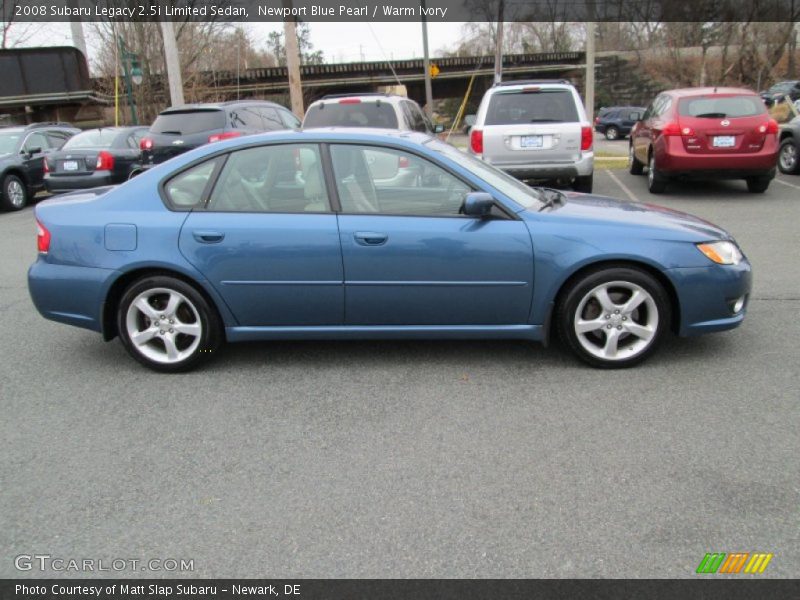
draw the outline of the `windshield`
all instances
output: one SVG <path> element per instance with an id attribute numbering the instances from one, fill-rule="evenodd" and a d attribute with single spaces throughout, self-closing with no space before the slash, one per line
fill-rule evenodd
<path id="1" fill-rule="evenodd" d="M 162 114 L 158 116 L 150 129 L 150 133 L 159 134 L 189 135 L 214 130 L 225 129 L 225 111 L 213 109 L 214 110 L 200 110 L 176 111 Z"/>
<path id="2" fill-rule="evenodd" d="M 21 133 L 6 133 L 4 134 L 0 134 L 0 154 L 7 154 L 11 153 L 15 151 L 18 143 L 22 135 Z"/>
<path id="3" fill-rule="evenodd" d="M 385 102 L 376 101 L 362 102 L 341 101 L 337 102 L 324 102 L 310 108 L 304 119 L 303 128 L 334 127 L 361 127 L 391 129 L 398 129 L 398 123 L 394 108 Z"/>
<path id="4" fill-rule="evenodd" d="M 535 91 L 528 91 L 522 90 L 497 92 L 491 98 L 485 121 L 485 125 L 504 125 L 553 122 L 558 123 L 579 121 L 574 99 L 571 92 L 566 89 L 543 89 Z"/>
<path id="5" fill-rule="evenodd" d="M 485 182 L 527 209 L 542 207 L 543 202 L 541 194 L 535 189 L 525 184 L 502 171 L 439 140 L 432 139 L 424 143 L 430 148 L 454 161 L 480 178 Z"/>
<path id="6" fill-rule="evenodd" d="M 69 139 L 61 149 L 94 148 L 106 148 L 111 147 L 115 139 L 119 135 L 118 131 L 106 129 L 100 129 L 83 132 Z"/>
<path id="7" fill-rule="evenodd" d="M 688 98 L 679 100 L 679 115 L 701 118 L 722 118 L 726 117 L 733 118 L 757 116 L 766 113 L 766 109 L 759 96 L 723 96 Z"/>

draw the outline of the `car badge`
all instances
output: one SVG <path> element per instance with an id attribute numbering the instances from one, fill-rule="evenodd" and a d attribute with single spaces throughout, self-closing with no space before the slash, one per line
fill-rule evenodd
<path id="1" fill-rule="evenodd" d="M 730 125 L 730 121 L 726 119 L 720 122 L 721 126 L 722 126 L 726 127 Z"/>
<path id="2" fill-rule="evenodd" d="M 184 144 L 184 141 L 182 140 L 176 140 L 172 142 L 172 145 L 180 145 Z"/>

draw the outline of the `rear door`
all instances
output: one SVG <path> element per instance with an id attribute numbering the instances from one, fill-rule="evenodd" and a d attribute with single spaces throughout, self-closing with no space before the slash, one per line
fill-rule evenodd
<path id="1" fill-rule="evenodd" d="M 23 156 L 23 161 L 26 171 L 29 180 L 34 187 L 41 187 L 44 182 L 44 160 L 45 156 L 50 150 L 50 146 L 47 137 L 43 131 L 36 131 L 28 134 L 22 148 Z"/>
<path id="2" fill-rule="evenodd" d="M 166 184 L 166 194 L 180 202 L 185 198 L 191 199 L 202 187 L 204 199 L 188 216 L 181 230 L 179 244 L 181 252 L 215 287 L 242 327 L 341 325 L 344 312 L 343 267 L 336 216 L 330 210 L 317 144 L 279 144 L 245 149 L 231 153 L 223 165 L 217 166 L 219 175 L 211 192 L 196 182 L 190 185 L 178 180 Z"/>
<path id="3" fill-rule="evenodd" d="M 507 89 L 499 88 L 491 95 L 484 120 L 483 132 L 484 160 L 492 164 L 505 166 L 572 162 L 579 160 L 581 153 L 581 120 L 572 91 L 566 87 L 542 87 L 531 85 L 523 88 Z"/>
<path id="4" fill-rule="evenodd" d="M 760 98 L 755 95 L 709 94 L 711 95 L 682 98 L 678 101 L 678 112 L 679 124 L 684 131 L 687 127 L 693 134 L 682 136 L 685 149 L 691 154 L 711 154 L 716 155 L 756 153 L 760 151 L 766 138 L 766 122 L 768 118 L 766 108 Z"/>

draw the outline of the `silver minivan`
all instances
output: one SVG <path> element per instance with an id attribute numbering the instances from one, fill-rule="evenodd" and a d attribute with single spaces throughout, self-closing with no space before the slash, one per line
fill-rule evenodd
<path id="1" fill-rule="evenodd" d="M 580 192 L 591 192 L 593 181 L 593 129 L 587 118 L 580 96 L 574 86 L 565 80 L 505 81 L 495 85 L 486 92 L 478 110 L 475 123 L 470 132 L 469 152 L 519 179 L 533 181 L 570 180 L 574 189 Z"/>

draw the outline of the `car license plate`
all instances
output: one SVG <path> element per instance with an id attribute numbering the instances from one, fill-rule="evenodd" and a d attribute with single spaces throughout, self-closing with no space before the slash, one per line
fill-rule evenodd
<path id="1" fill-rule="evenodd" d="M 63 166 L 63 170 L 66 171 L 77 171 L 78 169 L 78 162 L 76 161 L 64 161 Z"/>
<path id="2" fill-rule="evenodd" d="M 715 136 L 713 139 L 713 147 L 722 148 L 729 148 L 735 146 L 735 136 Z"/>
<path id="3" fill-rule="evenodd" d="M 523 148 L 543 148 L 543 136 L 539 135 L 531 135 L 529 136 L 522 136 L 520 139 L 520 146 Z"/>

